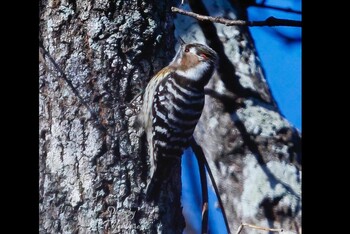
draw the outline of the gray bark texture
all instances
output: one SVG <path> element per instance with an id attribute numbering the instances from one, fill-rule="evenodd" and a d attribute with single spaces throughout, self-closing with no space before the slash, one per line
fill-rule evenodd
<path id="1" fill-rule="evenodd" d="M 170 11 L 170 6 L 179 6 L 179 1 L 171 0 L 124 1 L 120 0 L 39 0 L 40 13 L 39 38 L 42 48 L 39 54 L 39 233 L 182 233 L 185 226 L 180 199 L 181 192 L 180 165 L 175 165 L 178 170 L 162 195 L 159 204 L 145 202 L 145 190 L 148 178 L 149 162 L 144 136 L 132 127 L 142 102 L 141 96 L 130 102 L 146 85 L 150 77 L 169 63 L 175 53 L 175 37 L 180 36 L 187 42 L 205 43 L 217 51 L 220 57 L 219 66 L 207 88 L 206 104 L 200 121 L 195 132 L 195 138 L 202 147 L 218 185 L 232 232 L 236 231 L 241 222 L 268 227 L 283 228 L 285 233 L 298 233 L 301 226 L 301 137 L 299 132 L 281 115 L 268 87 L 251 37 L 246 27 L 229 27 L 218 24 L 198 22 L 190 17 L 178 15 L 174 16 Z M 182 7 L 192 10 L 196 13 L 242 19 L 246 17 L 244 9 L 238 1 L 220 0 L 190 1 Z M 263 232 L 245 228 L 241 233 L 261 233 Z M 51 56 L 66 75 L 62 74 L 50 59 Z"/>
<path id="2" fill-rule="evenodd" d="M 99 0 L 91 1 L 41 0 L 40 5 L 40 41 L 44 49 L 40 49 L 39 79 L 39 124 L 40 138 L 39 153 L 40 157 L 39 204 L 39 233 L 181 233 L 185 225 L 180 202 L 180 166 L 173 182 L 158 204 L 145 203 L 144 192 L 147 180 L 147 152 L 144 141 L 132 127 L 141 100 L 128 104 L 145 86 L 152 75 L 163 67 L 167 65 L 175 53 L 174 48 L 173 20 L 169 8 L 176 4 L 171 1 L 143 1 Z M 51 62 L 46 50 L 66 75 L 66 79 Z"/>

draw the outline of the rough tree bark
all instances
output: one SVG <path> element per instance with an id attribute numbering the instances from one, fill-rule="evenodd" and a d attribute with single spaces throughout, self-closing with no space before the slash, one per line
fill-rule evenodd
<path id="1" fill-rule="evenodd" d="M 153 74 L 169 63 L 175 52 L 174 47 L 173 18 L 169 8 L 176 2 L 150 0 L 146 1 L 98 0 L 93 1 L 83 0 L 72 1 L 66 0 L 40 0 L 40 42 L 44 49 L 40 49 L 39 81 L 39 124 L 40 137 L 39 154 L 40 158 L 39 203 L 39 223 L 40 233 L 181 233 L 185 226 L 180 201 L 180 174 L 178 173 L 158 205 L 149 204 L 144 201 L 144 193 L 147 176 L 147 152 L 138 133 L 131 127 L 140 102 L 140 98 L 132 105 L 128 104 L 133 97 L 138 94 Z M 63 70 L 68 80 L 56 70 L 45 49 Z"/>
<path id="2" fill-rule="evenodd" d="M 186 41 L 197 41 L 206 43 L 218 52 L 220 57 L 219 66 L 216 73 L 207 87 L 206 105 L 194 135 L 197 141 L 203 149 L 218 185 L 232 233 L 236 231 L 241 222 L 273 228 L 283 228 L 285 233 L 299 233 L 301 228 L 301 135 L 281 114 L 275 102 L 264 77 L 264 73 L 254 47 L 254 43 L 247 27 L 230 27 L 209 22 L 201 22 L 187 16 L 178 15 L 175 21 L 176 33 Z M 234 19 L 247 19 L 245 1 L 215 0 L 190 0 L 186 9 L 204 15 L 208 15 Z M 261 231 L 246 228 L 240 233 L 261 233 Z"/>

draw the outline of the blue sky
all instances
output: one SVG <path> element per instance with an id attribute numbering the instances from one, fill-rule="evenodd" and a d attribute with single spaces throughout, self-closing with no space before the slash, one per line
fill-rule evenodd
<path id="1" fill-rule="evenodd" d="M 293 125 L 301 131 L 301 57 L 301 44 L 300 40 L 289 42 L 278 35 L 281 34 L 291 38 L 301 38 L 301 28 L 291 27 L 250 27 L 257 51 L 263 66 L 268 84 L 276 101 L 284 117 Z M 187 216 L 191 224 L 186 224 L 191 226 L 196 233 L 200 233 L 201 217 L 200 203 L 201 199 L 199 180 L 199 175 L 197 163 L 191 149 L 187 149 L 182 158 L 182 179 L 184 206 L 187 206 L 186 210 L 192 211 Z M 209 187 L 209 225 L 210 233 L 221 234 L 227 234 L 221 211 L 215 207 L 217 202 L 214 192 Z M 248 7 L 249 20 L 264 20 L 270 16 L 287 19 L 301 20 L 301 15 L 288 13 L 269 9 L 265 9 L 257 7 Z M 268 0 L 264 2 L 268 5 L 281 7 L 301 11 L 301 0 Z"/>
<path id="2" fill-rule="evenodd" d="M 301 46 L 301 42 L 288 42 L 281 37 L 276 35 L 276 31 L 292 38 L 301 38 L 301 28 L 293 27 L 249 27 L 254 39 L 256 47 L 264 69 L 267 81 L 274 97 L 278 104 L 283 115 L 297 128 L 301 131 Z M 265 9 L 257 7 L 250 7 L 248 10 L 250 20 L 263 20 L 270 16 L 287 19 L 301 20 L 301 14 L 296 14 L 288 13 L 270 9 Z M 269 0 L 265 2 L 268 5 L 283 7 L 301 11 L 301 0 Z"/>

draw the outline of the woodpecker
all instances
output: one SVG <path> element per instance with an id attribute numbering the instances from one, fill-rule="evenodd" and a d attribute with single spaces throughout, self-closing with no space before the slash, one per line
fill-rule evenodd
<path id="1" fill-rule="evenodd" d="M 186 44 L 181 39 L 181 45 L 175 56 L 168 66 L 165 67 L 152 77 L 147 86 L 143 98 L 143 105 L 138 116 L 138 121 L 145 131 L 148 145 L 148 151 L 150 158 L 151 165 L 150 172 L 151 178 L 146 189 L 146 200 L 154 200 L 159 197 L 160 189 L 162 184 L 167 182 L 171 178 L 174 161 L 180 161 L 184 150 L 189 146 L 189 142 L 203 110 L 205 97 L 204 90 L 204 86 L 208 83 L 214 72 L 218 59 L 216 52 L 212 49 L 205 45 L 197 43 Z"/>

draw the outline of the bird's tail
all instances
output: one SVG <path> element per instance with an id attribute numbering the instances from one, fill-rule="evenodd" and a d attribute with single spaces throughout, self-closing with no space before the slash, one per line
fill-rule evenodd
<path id="1" fill-rule="evenodd" d="M 157 165 L 155 170 L 147 186 L 146 191 L 146 200 L 149 201 L 158 201 L 159 199 L 162 188 L 162 186 L 164 186 L 169 182 L 172 177 L 174 173 L 174 167 L 180 162 L 179 158 L 167 158 L 162 157 L 161 159 L 157 161 Z"/>

